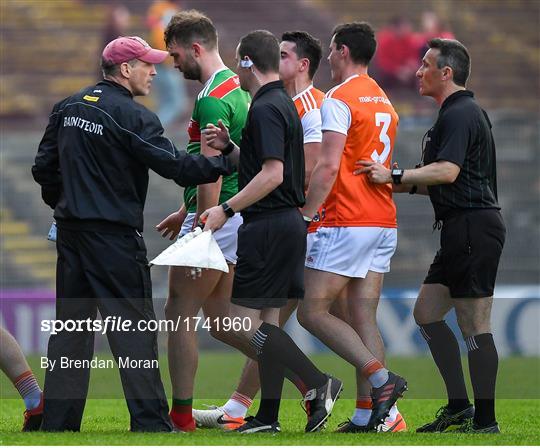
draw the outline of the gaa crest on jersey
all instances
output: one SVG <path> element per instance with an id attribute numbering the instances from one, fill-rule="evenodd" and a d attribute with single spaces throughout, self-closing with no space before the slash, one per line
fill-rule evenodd
<path id="1" fill-rule="evenodd" d="M 200 142 L 201 137 L 200 126 L 198 122 L 193 120 L 191 118 L 188 127 L 188 133 L 190 142 Z"/>

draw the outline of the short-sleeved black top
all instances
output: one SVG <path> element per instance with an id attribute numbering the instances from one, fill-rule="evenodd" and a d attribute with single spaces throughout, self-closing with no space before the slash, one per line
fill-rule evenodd
<path id="1" fill-rule="evenodd" d="M 243 134 L 240 148 L 239 175 L 239 189 L 243 188 L 261 171 L 264 161 L 268 159 L 277 159 L 282 161 L 284 166 L 283 183 L 266 196 L 242 211 L 242 216 L 247 217 L 255 214 L 283 209 L 303 206 L 305 202 L 303 185 L 305 176 L 303 144 L 303 129 L 297 112 L 292 100 L 285 90 L 282 81 L 275 81 L 264 85 L 257 92 L 252 100 Z"/>
<path id="2" fill-rule="evenodd" d="M 495 145 L 488 116 L 477 104 L 471 91 L 463 90 L 452 94 L 443 102 L 436 123 L 426 134 L 423 162 L 427 164 L 442 160 L 454 163 L 460 167 L 460 172 L 456 180 L 451 184 L 428 186 L 429 196 L 434 208 L 436 219 L 443 219 L 453 212 L 460 209 L 484 209 L 489 208 L 500 209 L 497 200 L 496 160 Z"/>

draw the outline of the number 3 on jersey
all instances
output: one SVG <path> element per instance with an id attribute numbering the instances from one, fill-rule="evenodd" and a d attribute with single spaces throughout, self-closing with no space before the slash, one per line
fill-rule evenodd
<path id="1" fill-rule="evenodd" d="M 371 157 L 373 161 L 383 164 L 387 159 L 391 151 L 391 143 L 390 138 L 387 133 L 391 122 L 391 115 L 388 113 L 375 113 L 375 118 L 376 126 L 378 127 L 382 126 L 379 136 L 380 142 L 384 144 L 384 148 L 382 153 L 380 154 L 375 150 L 372 152 Z"/>

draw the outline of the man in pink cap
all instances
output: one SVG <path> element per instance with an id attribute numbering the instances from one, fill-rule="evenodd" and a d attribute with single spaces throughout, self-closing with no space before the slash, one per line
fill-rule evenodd
<path id="1" fill-rule="evenodd" d="M 129 37 L 120 37 L 110 42 L 103 51 L 102 58 L 102 68 L 105 79 L 112 78 L 120 84 L 127 88 L 135 96 L 145 96 L 149 94 L 152 79 L 157 73 L 153 64 L 160 64 L 169 56 L 168 52 L 151 48 L 147 42 L 137 36 L 131 36 Z"/>
<path id="2" fill-rule="evenodd" d="M 150 274 L 143 237 L 143 211 L 147 192 L 150 169 L 184 187 L 216 181 L 221 175 L 230 175 L 234 167 L 226 156 L 208 157 L 180 153 L 169 139 L 163 137 L 163 128 L 156 114 L 134 101 L 133 97 L 147 95 L 156 72 L 154 64 L 162 62 L 169 53 L 152 48 L 140 37 L 120 37 L 109 43 L 102 53 L 103 80 L 55 104 L 32 169 L 34 179 L 41 185 L 43 201 L 52 208 L 57 226 L 57 252 L 56 319 L 63 322 L 76 321 L 77 331 L 63 330 L 51 335 L 48 346 L 42 431 L 79 431 L 89 385 L 90 367 L 107 366 L 106 360 L 93 359 L 95 330 L 105 333 L 120 370 L 122 385 L 130 415 L 131 431 L 172 431 L 168 407 L 159 371 L 156 331 L 147 331 L 149 321 L 155 319 Z M 123 322 L 123 326 L 105 327 L 106 322 Z M 95 321 L 98 309 L 103 321 Z"/>

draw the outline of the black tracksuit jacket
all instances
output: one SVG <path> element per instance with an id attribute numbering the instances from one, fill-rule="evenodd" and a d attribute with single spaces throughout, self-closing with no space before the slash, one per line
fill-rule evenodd
<path id="1" fill-rule="evenodd" d="M 119 84 L 105 80 L 94 86 L 88 87 L 56 104 L 50 116 L 48 125 L 40 144 L 32 171 L 35 181 L 41 185 L 43 199 L 54 211 L 54 217 L 59 223 L 71 221 L 75 224 L 79 221 L 117 224 L 143 231 L 143 212 L 148 186 L 148 168 L 182 186 L 214 182 L 222 175 L 230 174 L 234 168 L 225 156 L 207 158 L 200 155 L 191 155 L 177 150 L 170 140 L 163 136 L 163 128 L 157 116 L 142 105 L 134 101 L 130 92 Z"/>

